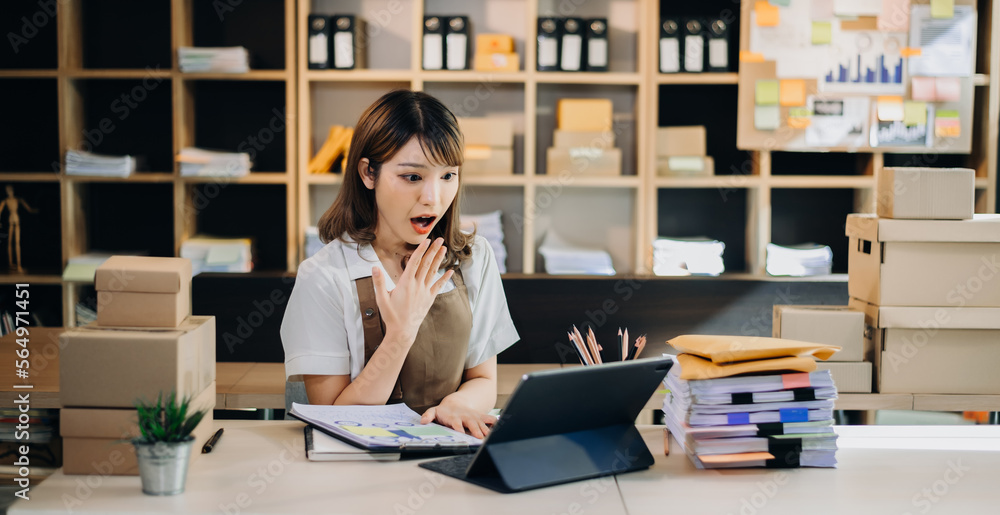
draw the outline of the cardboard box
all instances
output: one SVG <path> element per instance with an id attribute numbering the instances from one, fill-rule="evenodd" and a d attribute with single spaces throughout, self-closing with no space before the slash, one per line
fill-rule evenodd
<path id="1" fill-rule="evenodd" d="M 706 130 L 704 126 L 678 126 L 674 127 L 657 127 L 656 156 L 703 156 L 707 155 L 706 146 Z"/>
<path id="2" fill-rule="evenodd" d="M 1000 359 L 1000 308 L 915 307 L 879 306 L 851 298 L 850 307 L 865 311 L 866 335 L 875 350 L 876 359 L 877 389 L 881 393 L 962 394 L 1000 394 L 1000 374 L 995 373 Z"/>
<path id="3" fill-rule="evenodd" d="M 621 150 L 616 148 L 602 149 L 585 147 L 569 148 L 558 148 L 550 147 L 547 151 L 547 159 L 546 174 L 557 176 L 564 173 L 583 176 L 620 176 L 622 159 Z"/>
<path id="4" fill-rule="evenodd" d="M 65 408 L 60 411 L 60 433 L 63 438 L 63 474 L 138 475 L 138 465 L 134 447 L 129 440 L 139 436 L 136 409 Z M 195 438 L 189 464 L 193 463 L 201 453 L 201 447 L 213 435 L 214 423 L 212 412 L 215 406 L 216 384 L 212 383 L 192 401 L 192 407 L 199 409 L 209 409 L 209 413 L 205 416 L 192 433 Z"/>
<path id="5" fill-rule="evenodd" d="M 843 349 L 835 354 L 827 361 L 848 362 L 873 361 L 873 348 L 865 346 L 864 329 L 864 312 L 853 310 L 848 306 L 803 305 L 773 305 L 773 326 L 772 335 L 777 338 L 781 338 L 839 346 Z"/>
<path id="6" fill-rule="evenodd" d="M 462 173 L 477 175 L 513 175 L 514 156 L 513 148 L 493 147 L 478 145 L 465 145 L 465 159 L 461 169 Z"/>
<path id="7" fill-rule="evenodd" d="M 61 336 L 60 377 L 60 400 L 64 407 L 104 407 L 125 408 L 132 407 L 136 399 L 142 397 L 153 399 L 162 391 L 176 391 L 180 395 L 194 395 L 201 391 L 215 379 L 215 318 L 207 316 L 190 317 L 177 329 L 107 329 L 93 325 L 68 331 Z"/>
<path id="8" fill-rule="evenodd" d="M 714 159 L 709 156 L 657 156 L 657 175 L 663 177 L 696 177 L 713 176 L 715 168 Z"/>
<path id="9" fill-rule="evenodd" d="M 474 55 L 473 64 L 474 69 L 478 71 L 490 71 L 515 72 L 520 69 L 519 54 L 512 52 L 501 53 L 497 52 L 495 53 L 478 53 Z"/>
<path id="10" fill-rule="evenodd" d="M 613 131 L 571 131 L 559 129 L 555 129 L 553 134 L 554 138 L 553 147 L 562 148 L 591 147 L 605 149 L 615 147 L 615 135 Z"/>
<path id="11" fill-rule="evenodd" d="M 513 122 L 509 118 L 495 117 L 457 117 L 460 129 L 463 133 L 465 146 L 482 146 L 508 148 L 513 148 L 514 135 Z"/>
<path id="12" fill-rule="evenodd" d="M 975 170 L 963 168 L 928 168 L 888 167 L 883 169 L 878 178 L 877 195 L 877 213 L 879 217 L 902 219 L 973 219 L 975 199 Z"/>
<path id="13" fill-rule="evenodd" d="M 558 99 L 557 108 L 557 121 L 556 128 L 571 131 L 612 131 L 613 105 L 611 99 L 568 98 Z"/>
<path id="14" fill-rule="evenodd" d="M 849 238 L 849 295 L 873 304 L 891 306 L 961 306 L 1000 307 L 1000 215 L 976 214 L 972 220 L 905 220 L 878 218 L 873 215 L 851 214 L 847 220 L 846 234 Z"/>
<path id="15" fill-rule="evenodd" d="M 476 37 L 476 43 L 475 54 L 501 53 L 509 53 L 514 52 L 514 41 L 512 36 L 504 34 L 478 34 Z"/>
<path id="16" fill-rule="evenodd" d="M 125 256 L 113 256 L 98 268 L 95 277 L 98 304 L 97 323 L 102 326 L 139 327 L 176 327 L 191 313 L 190 290 L 192 268 L 190 260 L 182 258 L 172 258 Z"/>
<path id="17" fill-rule="evenodd" d="M 873 368 L 871 362 L 828 362 L 817 361 L 817 370 L 829 370 L 837 389 L 838 393 L 872 393 L 873 375 Z"/>

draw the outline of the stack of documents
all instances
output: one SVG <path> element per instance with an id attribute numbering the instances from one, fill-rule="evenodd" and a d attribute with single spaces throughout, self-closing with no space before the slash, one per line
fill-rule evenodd
<path id="1" fill-rule="evenodd" d="M 610 254 L 603 250 L 585 248 L 576 246 L 564 241 L 552 231 L 548 231 L 539 251 L 545 261 L 546 273 L 557 275 L 577 274 L 586 275 L 614 275 L 615 272 Z"/>
<path id="2" fill-rule="evenodd" d="M 769 275 L 776 276 L 803 276 L 830 275 L 832 268 L 832 251 L 829 246 L 810 243 L 790 246 L 781 246 L 770 243 L 767 244 L 766 270 Z"/>
<path id="3" fill-rule="evenodd" d="M 134 157 L 127 155 L 122 156 L 104 155 L 78 150 L 68 150 L 66 154 L 66 174 L 71 175 L 113 177 L 127 177 L 136 171 L 136 163 Z"/>
<path id="4" fill-rule="evenodd" d="M 180 68 L 182 72 L 209 72 L 232 73 L 245 73 L 249 71 L 249 55 L 245 47 L 179 47 L 178 52 Z"/>
<path id="5" fill-rule="evenodd" d="M 693 238 L 669 238 L 661 237 L 653 242 L 653 256 L 654 260 L 653 273 L 658 276 L 681 276 L 698 275 L 717 276 L 725 271 L 723 256 L 725 244 L 719 241 L 703 237 Z"/>
<path id="6" fill-rule="evenodd" d="M 194 237 L 184 242 L 181 247 L 180 257 L 191 259 L 193 276 L 203 272 L 240 273 L 250 272 L 253 268 L 252 249 L 252 241 L 246 238 L 222 239 L 202 237 Z"/>
<path id="7" fill-rule="evenodd" d="M 506 273 L 506 263 L 507 252 L 503 242 L 504 236 L 501 218 L 502 212 L 499 210 L 493 212 L 477 215 L 461 214 L 461 230 L 471 233 L 474 229 L 478 235 L 483 236 L 487 240 L 493 251 L 500 273 Z"/>
<path id="8" fill-rule="evenodd" d="M 663 381 L 668 391 L 663 407 L 665 425 L 697 468 L 780 467 L 836 467 L 837 434 L 833 431 L 833 412 L 837 391 L 828 370 L 817 371 L 814 358 L 827 359 L 839 347 L 773 338 L 709 336 L 681 336 L 667 343 L 684 352 L 675 357 L 675 364 Z"/>
<path id="9" fill-rule="evenodd" d="M 178 155 L 176 159 L 180 164 L 180 176 L 187 176 L 243 177 L 249 175 L 252 164 L 248 153 L 234 153 L 213 151 L 192 147 L 185 147 Z"/>

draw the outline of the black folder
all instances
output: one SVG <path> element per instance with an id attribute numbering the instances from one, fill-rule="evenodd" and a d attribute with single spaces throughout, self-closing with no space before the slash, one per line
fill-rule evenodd
<path id="1" fill-rule="evenodd" d="M 586 29 L 586 71 L 608 71 L 609 50 L 608 39 L 608 26 L 606 18 L 585 19 Z"/>
<path id="2" fill-rule="evenodd" d="M 692 72 L 699 73 L 705 71 L 705 31 L 703 23 L 699 18 L 687 18 L 682 27 L 684 36 L 683 53 L 683 67 L 685 72 Z"/>
<path id="3" fill-rule="evenodd" d="M 469 24 L 469 20 L 467 16 L 451 16 L 445 18 L 447 22 L 444 27 L 445 31 L 445 68 L 449 70 L 465 70 L 469 69 L 469 39 L 470 35 Z"/>
<path id="4" fill-rule="evenodd" d="M 539 18 L 538 23 L 537 46 L 537 60 L 536 67 L 538 71 L 558 71 L 560 68 L 559 58 L 560 46 L 560 31 L 559 27 L 560 23 L 557 18 Z"/>
<path id="5" fill-rule="evenodd" d="M 561 29 L 560 54 L 559 63 L 562 71 L 584 71 L 586 47 L 584 45 L 584 20 L 580 18 L 566 18 L 562 20 Z"/>
<path id="6" fill-rule="evenodd" d="M 730 38 L 730 28 L 724 19 L 716 18 L 708 21 L 707 39 L 708 53 L 708 71 L 713 72 L 725 72 L 729 71 Z"/>
<path id="7" fill-rule="evenodd" d="M 330 55 L 331 46 L 329 17 L 324 15 L 317 15 L 309 14 L 308 19 L 308 69 L 329 69 L 331 60 Z"/>
<path id="8" fill-rule="evenodd" d="M 661 73 L 676 73 L 681 71 L 681 59 L 680 28 L 677 20 L 670 18 L 666 18 L 661 21 L 660 31 L 659 56 L 659 68 Z"/>
<path id="9" fill-rule="evenodd" d="M 634 420 L 663 379 L 672 364 L 669 358 L 654 358 L 538 372 L 525 375 L 513 393 L 499 420 L 476 454 L 423 462 L 419 466 L 503 493 L 516 492 L 590 478 L 644 469 L 652 465 L 654 460 L 634 424 Z"/>
<path id="10" fill-rule="evenodd" d="M 332 34 L 332 69 L 355 69 L 364 67 L 362 48 L 360 38 L 363 33 L 364 24 L 361 19 L 353 15 L 333 15 L 330 22 Z"/>
<path id="11" fill-rule="evenodd" d="M 442 17 L 438 16 L 425 16 L 422 40 L 422 68 L 425 70 L 439 70 L 444 69 L 445 63 L 445 48 L 444 35 L 445 31 Z"/>

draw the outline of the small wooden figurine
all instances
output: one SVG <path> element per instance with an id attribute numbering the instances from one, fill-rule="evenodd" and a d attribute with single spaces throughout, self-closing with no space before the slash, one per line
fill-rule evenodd
<path id="1" fill-rule="evenodd" d="M 21 261 L 20 232 L 20 219 L 18 211 L 22 205 L 29 213 L 35 214 L 39 211 L 29 206 L 25 200 L 15 196 L 12 185 L 6 185 L 7 198 L 0 201 L 0 217 L 6 208 L 9 212 L 8 246 L 9 269 L 23 272 Z"/>

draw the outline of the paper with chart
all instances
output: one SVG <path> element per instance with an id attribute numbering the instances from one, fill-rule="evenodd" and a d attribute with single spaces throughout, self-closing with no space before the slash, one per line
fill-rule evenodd
<path id="1" fill-rule="evenodd" d="M 976 38 L 976 13 L 972 6 L 962 5 L 955 5 L 953 18 L 932 18 L 930 5 L 914 5 L 912 8 L 909 46 L 922 49 L 920 55 L 912 57 L 910 61 L 910 70 L 913 75 L 924 76 L 944 76 L 967 77 L 973 73 Z"/>
<path id="2" fill-rule="evenodd" d="M 314 405 L 293 403 L 291 415 L 324 430 L 369 449 L 392 448 L 398 449 L 428 447 L 459 447 L 478 446 L 483 442 L 479 439 L 437 424 L 420 424 L 420 415 L 402 403 L 374 406 L 346 406 Z"/>

